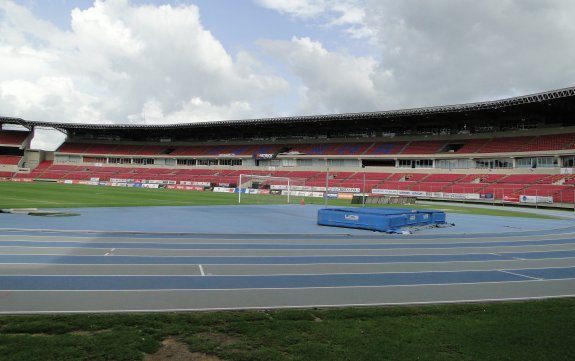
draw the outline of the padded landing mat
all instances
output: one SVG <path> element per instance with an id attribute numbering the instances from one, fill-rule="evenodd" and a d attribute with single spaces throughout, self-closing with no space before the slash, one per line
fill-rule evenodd
<path id="1" fill-rule="evenodd" d="M 327 208 L 318 210 L 318 225 L 370 230 L 391 233 L 400 233 L 404 228 L 437 225 L 442 225 L 446 223 L 446 217 L 445 212 L 432 210 L 409 209 L 403 208 L 348 208 Z"/>

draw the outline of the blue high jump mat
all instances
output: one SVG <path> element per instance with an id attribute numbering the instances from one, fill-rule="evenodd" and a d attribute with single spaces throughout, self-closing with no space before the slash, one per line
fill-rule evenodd
<path id="1" fill-rule="evenodd" d="M 433 210 L 407 209 L 405 208 L 357 208 L 349 207 L 347 208 L 326 208 L 318 210 L 317 221 L 318 225 L 349 228 L 363 229 L 391 233 L 402 233 L 402 230 L 409 227 L 432 226 L 446 225 L 446 217 L 445 212 Z"/>

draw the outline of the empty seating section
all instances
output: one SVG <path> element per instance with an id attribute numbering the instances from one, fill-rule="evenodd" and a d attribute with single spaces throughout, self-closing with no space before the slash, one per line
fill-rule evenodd
<path id="1" fill-rule="evenodd" d="M 575 133 L 550 135 L 488 138 L 474 139 L 429 140 L 345 143 L 298 144 L 228 145 L 195 145 L 191 146 L 167 145 L 92 144 L 88 143 L 66 142 L 57 151 L 61 153 L 68 153 L 92 155 L 112 155 L 157 156 L 161 155 L 180 156 L 245 156 L 263 155 L 267 157 L 275 155 L 285 156 L 290 154 L 309 155 L 356 156 L 421 155 L 449 152 L 449 144 L 462 144 L 460 148 L 450 152 L 460 154 L 483 153 L 506 153 L 536 151 L 548 151 L 564 149 L 575 149 Z M 0 144 L 7 143 L 19 146 L 28 136 L 30 132 L 0 131 Z"/>
<path id="2" fill-rule="evenodd" d="M 527 144 L 526 151 L 543 151 L 550 150 L 571 149 L 575 149 L 575 133 L 569 134 L 544 135 L 537 137 Z"/>
<path id="3" fill-rule="evenodd" d="M 0 145 L 9 146 L 21 146 L 22 144 L 30 134 L 30 132 L 26 131 L 1 130 L 0 131 Z"/>
<path id="4" fill-rule="evenodd" d="M 431 174 L 425 178 L 424 179 L 425 182 L 455 182 L 463 178 L 465 176 L 461 174 Z"/>
<path id="5" fill-rule="evenodd" d="M 544 179 L 538 182 L 540 184 L 554 184 L 558 185 L 562 184 L 567 180 L 569 176 L 567 175 L 549 175 Z"/>
<path id="6" fill-rule="evenodd" d="M 554 202 L 567 203 L 571 204 L 575 203 L 575 188 L 574 190 L 572 186 L 570 189 L 566 189 L 559 192 L 555 195 L 554 196 Z"/>
<path id="7" fill-rule="evenodd" d="M 244 155 L 253 156 L 251 155 L 270 154 L 274 154 L 280 150 L 280 146 L 274 145 L 222 145 L 218 146 L 177 146 L 172 152 L 168 153 L 173 156 L 208 156 L 231 155 L 237 156 Z"/>
<path id="8" fill-rule="evenodd" d="M 272 155 L 278 153 L 282 146 L 277 145 L 220 145 L 218 146 L 178 146 L 172 147 L 172 150 L 168 154 L 172 156 L 219 156 L 224 155 L 235 156 Z M 165 149 L 156 152 L 156 154 L 167 154 L 167 147 L 161 147 Z"/>
<path id="9" fill-rule="evenodd" d="M 316 177 L 320 177 L 320 174 L 323 174 L 324 176 L 323 178 L 325 179 L 325 173 L 321 173 L 314 171 L 291 171 L 287 176 L 289 177 L 310 179 Z"/>
<path id="10" fill-rule="evenodd" d="M 172 156 L 197 156 L 208 155 L 209 150 L 210 152 L 210 147 L 204 146 L 179 146 L 175 148 L 176 149 L 169 154 Z"/>
<path id="11" fill-rule="evenodd" d="M 19 173 L 16 175 L 20 178 L 31 178 L 29 179 L 38 178 L 42 173 L 42 172 L 51 166 L 53 162 L 51 161 L 42 161 L 32 172 L 28 173 Z"/>
<path id="12" fill-rule="evenodd" d="M 346 144 L 332 144 L 298 145 L 293 147 L 291 152 L 310 155 L 390 155 L 399 154 L 403 155 L 432 154 L 443 152 L 448 144 L 462 143 L 462 147 L 453 152 L 458 154 L 473 153 L 488 153 L 538 151 L 565 149 L 575 149 L 575 133 L 569 134 L 491 138 L 452 140 L 433 140 L 385 142 Z"/>
<path id="13" fill-rule="evenodd" d="M 377 173 L 359 172 L 355 172 L 357 173 L 352 173 L 347 176 L 346 179 L 349 180 L 354 180 L 363 181 L 364 178 L 367 181 L 375 181 L 380 182 L 386 180 L 390 175 L 391 177 L 391 173 Z"/>
<path id="14" fill-rule="evenodd" d="M 515 137 L 493 138 L 489 141 L 479 148 L 478 153 L 489 153 L 522 152 L 528 150 L 528 143 L 532 141 L 536 137 L 530 136 L 523 136 L 521 137 Z"/>
<path id="15" fill-rule="evenodd" d="M 386 180 L 391 181 L 419 181 L 426 177 L 427 175 L 428 174 L 420 173 L 394 173 Z"/>
<path id="16" fill-rule="evenodd" d="M 211 156 L 228 155 L 248 155 L 245 152 L 249 146 L 228 146 L 224 145 L 222 146 L 218 146 L 208 147 L 207 152 L 202 155 L 205 155 Z"/>
<path id="17" fill-rule="evenodd" d="M 64 153 L 88 153 L 87 151 L 90 146 L 90 144 L 82 143 L 71 143 L 65 142 L 58 148 L 57 152 Z"/>
<path id="18" fill-rule="evenodd" d="M 103 144 L 93 144 L 88 147 L 86 152 L 90 154 L 103 154 L 101 155 L 110 154 L 116 154 L 115 151 L 117 145 Z"/>
<path id="19" fill-rule="evenodd" d="M 20 156 L 14 156 L 4 155 L 0 155 L 0 164 L 7 165 L 18 165 L 22 159 L 22 157 Z"/>
<path id="20" fill-rule="evenodd" d="M 498 181 L 500 179 L 506 177 L 506 175 L 502 174 L 484 174 L 479 177 L 481 183 L 494 183 Z"/>
<path id="21" fill-rule="evenodd" d="M 500 199 L 506 196 L 513 195 L 525 188 L 526 188 L 526 185 L 508 184 L 489 184 L 480 191 L 484 194 L 490 193 L 495 195 L 496 199 Z"/>
<path id="22" fill-rule="evenodd" d="M 464 141 L 463 146 L 455 151 L 455 153 L 474 153 L 478 152 L 481 147 L 485 145 L 490 139 L 469 139 Z M 457 144 L 457 141 L 452 142 Z"/>
<path id="23" fill-rule="evenodd" d="M 310 155 L 362 155 L 368 148 L 372 146 L 372 143 L 347 143 L 345 144 L 337 143 L 335 144 L 319 144 L 297 145 L 292 147 L 289 152 L 294 153 Z"/>
<path id="24" fill-rule="evenodd" d="M 290 152 L 294 153 L 312 155 L 322 155 L 331 154 L 335 151 L 336 145 L 332 144 L 313 144 L 311 145 L 298 145 L 291 148 Z"/>
<path id="25" fill-rule="evenodd" d="M 124 155 L 161 155 L 166 150 L 166 146 L 157 146 L 149 145 L 151 146 L 133 145 L 117 145 L 113 150 L 113 154 Z"/>
<path id="26" fill-rule="evenodd" d="M 503 183 L 524 184 L 528 184 L 537 183 L 543 180 L 548 177 L 548 175 L 532 174 L 513 174 L 497 180 L 497 183 Z"/>
<path id="27" fill-rule="evenodd" d="M 68 142 L 61 145 L 57 152 L 62 153 L 85 154 L 112 155 L 163 155 L 167 148 L 166 146 L 144 145 L 133 145 L 123 144 L 119 145 L 113 144 L 100 144 L 78 143 Z"/>
<path id="28" fill-rule="evenodd" d="M 459 179 L 458 183 L 479 183 L 481 179 L 481 177 L 483 177 L 486 175 L 476 174 L 469 174 L 471 175 L 466 175 Z"/>
<path id="29" fill-rule="evenodd" d="M 449 187 L 449 183 L 439 182 L 429 182 L 425 181 L 427 182 L 420 182 L 410 188 L 412 190 L 418 191 L 433 192 L 441 192 L 445 189 Z"/>
<path id="30" fill-rule="evenodd" d="M 522 195 L 545 196 L 553 196 L 564 190 L 568 189 L 572 189 L 574 187 L 555 185 L 536 185 L 530 186 L 525 188 L 520 191 Z"/>
<path id="31" fill-rule="evenodd" d="M 356 177 L 357 174 L 359 176 L 356 178 L 363 179 L 361 173 L 349 172 L 338 172 L 334 174 L 338 179 L 346 179 L 344 180 L 355 179 Z"/>
<path id="32" fill-rule="evenodd" d="M 402 155 L 413 154 L 432 154 L 437 153 L 443 149 L 447 143 L 447 141 L 443 140 L 438 141 L 434 140 L 427 141 L 412 141 L 403 149 L 401 153 Z"/>
<path id="33" fill-rule="evenodd" d="M 379 142 L 373 144 L 365 153 L 365 155 L 390 155 L 399 154 L 403 149 L 406 146 L 407 142 Z"/>
<path id="34" fill-rule="evenodd" d="M 463 141 L 463 146 L 455 152 L 460 154 L 469 153 L 487 153 L 510 152 L 545 151 L 568 149 L 575 149 L 575 133 L 569 133 L 567 134 L 560 134 L 536 136 L 508 137 L 477 139 L 469 139 Z M 451 143 L 457 143 L 457 140 L 448 142 Z"/>
<path id="35" fill-rule="evenodd" d="M 463 143 L 462 147 L 453 152 L 458 154 L 471 153 L 491 153 L 506 152 L 539 151 L 565 149 L 575 149 L 575 133 L 569 134 L 511 137 L 452 140 L 436 140 L 385 142 L 345 144 L 333 144 L 297 145 L 292 148 L 291 152 L 310 155 L 391 155 L 398 154 L 407 155 L 440 153 L 445 149 L 447 144 Z"/>
<path id="36" fill-rule="evenodd" d="M 361 155 L 373 144 L 371 143 L 354 143 L 350 144 L 347 144 L 338 146 L 335 150 L 335 155 Z"/>
<path id="37" fill-rule="evenodd" d="M 239 155 L 271 155 L 275 154 L 281 150 L 282 146 L 278 145 L 253 145 L 249 146 L 240 148 L 236 146 L 236 149 L 232 153 Z"/>
<path id="38" fill-rule="evenodd" d="M 487 192 L 483 192 L 483 189 L 487 186 L 486 184 L 468 183 L 458 183 L 447 186 L 443 191 L 445 192 L 458 193 L 473 193 L 484 194 Z"/>

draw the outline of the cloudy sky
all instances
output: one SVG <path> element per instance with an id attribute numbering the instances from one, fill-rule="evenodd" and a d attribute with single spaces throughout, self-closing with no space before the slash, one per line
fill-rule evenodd
<path id="1" fill-rule="evenodd" d="M 42 121 L 102 123 L 166 124 L 267 117 L 386 110 L 490 100 L 572 86 L 575 81 L 575 1 L 569 0 L 133 0 L 0 0 L 0 115 Z M 39 139 L 39 146 L 50 141 Z"/>

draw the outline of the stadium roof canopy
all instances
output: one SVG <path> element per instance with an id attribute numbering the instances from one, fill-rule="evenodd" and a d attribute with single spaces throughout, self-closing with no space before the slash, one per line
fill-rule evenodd
<path id="1" fill-rule="evenodd" d="M 399 110 L 322 115 L 282 117 L 164 125 L 66 123 L 25 120 L 11 117 L 0 117 L 0 124 L 17 124 L 30 129 L 40 127 L 57 129 L 72 137 L 144 140 L 162 139 L 183 140 L 243 139 L 254 138 L 280 138 L 298 136 L 311 136 L 344 137 L 356 134 L 399 133 L 422 133 L 429 129 L 471 130 L 485 128 L 496 130 L 515 129 L 520 123 L 532 128 L 534 124 L 545 126 L 566 126 L 575 125 L 575 86 L 546 92 L 492 101 Z"/>

